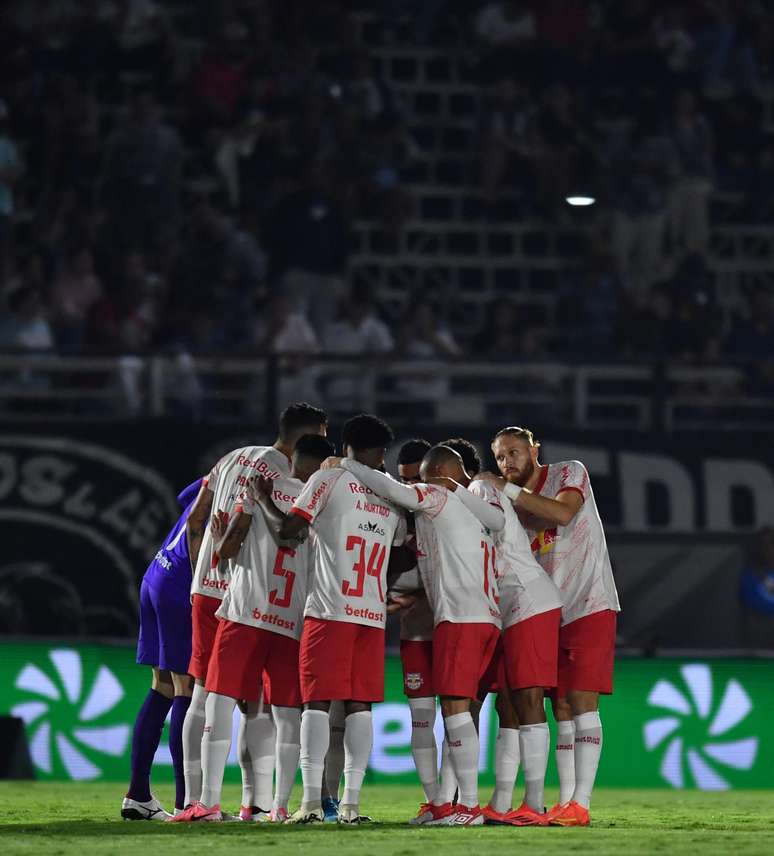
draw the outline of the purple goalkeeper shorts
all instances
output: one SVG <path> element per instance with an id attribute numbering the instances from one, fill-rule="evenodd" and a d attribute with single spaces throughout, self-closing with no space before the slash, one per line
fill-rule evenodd
<path id="1" fill-rule="evenodd" d="M 136 663 L 155 667 L 186 675 L 191 655 L 192 641 L 191 606 L 188 592 L 177 586 L 151 586 L 143 579 L 140 592 L 140 628 L 138 641 Z"/>

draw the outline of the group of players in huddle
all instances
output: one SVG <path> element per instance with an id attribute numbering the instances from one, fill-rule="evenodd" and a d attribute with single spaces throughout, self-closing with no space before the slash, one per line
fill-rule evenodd
<path id="1" fill-rule="evenodd" d="M 435 445 L 416 438 L 399 451 L 397 480 L 384 472 L 384 457 L 394 435 L 382 419 L 361 413 L 344 423 L 341 458 L 327 439 L 327 414 L 308 404 L 294 404 L 283 412 L 275 445 L 242 447 L 223 456 L 207 476 L 180 494 L 185 509 L 143 577 L 138 662 L 153 667 L 153 683 L 134 727 L 131 785 L 122 806 L 122 817 L 180 822 L 222 821 L 221 788 L 231 746 L 234 709 L 241 708 L 237 755 L 243 778 L 242 821 L 363 823 L 359 798 L 373 740 L 371 705 L 384 700 L 385 616 L 399 611 L 404 687 L 412 714 L 411 750 L 425 797 L 411 823 L 418 825 L 588 825 L 590 800 L 602 748 L 599 695 L 611 693 L 618 599 L 601 523 L 585 467 L 578 460 L 540 465 L 538 444 L 528 429 L 507 426 L 495 434 L 491 448 L 499 473 L 483 472 L 475 447 L 460 437 Z M 478 712 L 487 693 L 497 692 L 496 786 L 487 806 L 478 799 Z M 176 809 L 169 815 L 150 793 L 150 771 L 164 722 L 170 712 L 170 745 L 177 781 Z M 544 782 L 551 742 L 543 701 L 548 693 L 557 725 L 556 758 L 560 781 L 559 802 L 548 812 L 544 806 Z M 303 786 L 301 806 L 291 814 L 287 804 L 300 762 Z M 514 784 L 521 765 L 526 787 L 520 806 L 512 808 Z M 439 748 L 435 739 L 436 698 L 440 699 L 445 738 Z"/>

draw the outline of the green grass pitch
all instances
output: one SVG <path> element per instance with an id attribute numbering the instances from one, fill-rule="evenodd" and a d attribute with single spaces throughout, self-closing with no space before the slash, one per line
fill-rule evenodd
<path id="1" fill-rule="evenodd" d="M 254 853 L 268 847 L 269 856 L 296 854 L 354 856 L 425 856 L 435 853 L 480 856 L 497 853 L 529 852 L 544 856 L 581 853 L 593 856 L 635 856 L 639 854 L 718 856 L 774 855 L 774 791 L 736 791 L 728 794 L 600 789 L 595 796 L 591 829 L 479 827 L 464 829 L 407 827 L 405 822 L 417 808 L 419 788 L 365 785 L 362 809 L 374 817 L 374 824 L 356 829 L 332 826 L 298 827 L 233 823 L 189 825 L 121 821 L 119 812 L 123 789 L 119 784 L 92 784 L 0 782 L 0 856 L 39 854 L 47 856 L 158 856 L 169 853 L 185 856 Z M 232 810 L 239 805 L 240 789 L 230 784 L 224 791 L 224 808 Z M 172 803 L 172 787 L 159 785 L 156 793 L 167 807 Z"/>

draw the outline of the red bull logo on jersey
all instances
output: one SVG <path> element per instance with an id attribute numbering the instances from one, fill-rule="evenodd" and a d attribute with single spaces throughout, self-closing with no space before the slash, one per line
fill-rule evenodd
<path id="1" fill-rule="evenodd" d="M 292 505 L 295 504 L 297 497 L 289 494 L 285 493 L 279 489 L 275 488 L 272 493 L 273 500 L 276 502 L 282 502 L 287 503 Z"/>
<path id="2" fill-rule="evenodd" d="M 557 537 L 557 528 L 552 528 L 539 531 L 531 543 L 531 549 L 533 553 L 544 554 L 552 550 Z"/>
<path id="3" fill-rule="evenodd" d="M 374 495 L 374 492 L 369 488 L 363 485 L 358 482 L 348 482 L 351 493 L 356 494 L 367 494 Z"/>
<path id="4" fill-rule="evenodd" d="M 256 473 L 273 480 L 279 478 L 281 474 L 277 471 L 271 469 L 264 459 L 250 459 L 243 455 L 237 457 L 237 462 L 241 467 L 255 469 Z"/>

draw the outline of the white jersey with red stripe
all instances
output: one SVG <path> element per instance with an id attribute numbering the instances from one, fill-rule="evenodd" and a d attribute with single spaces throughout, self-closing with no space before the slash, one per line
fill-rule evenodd
<path id="1" fill-rule="evenodd" d="M 442 486 L 421 483 L 414 486 L 420 501 L 415 511 L 418 565 L 427 597 L 433 612 L 434 627 L 445 621 L 456 623 L 490 623 L 500 627 L 501 621 L 495 566 L 495 542 L 492 534 L 462 502 L 456 493 L 466 488 L 458 487 L 454 492 Z M 495 489 L 485 484 L 479 496 L 500 508 L 500 502 Z"/>
<path id="2" fill-rule="evenodd" d="M 301 634 L 310 558 L 309 542 L 288 544 L 279 542 L 260 509 L 256 507 L 251 524 L 239 553 L 228 561 L 230 579 L 220 607 L 216 613 L 217 617 L 299 639 Z M 279 510 L 288 513 L 303 488 L 303 482 L 297 479 L 280 477 L 274 481 L 272 499 Z M 237 503 L 233 509 L 236 514 L 242 507 Z"/>
<path id="3" fill-rule="evenodd" d="M 505 528 L 496 537 L 496 565 L 503 630 L 542 613 L 562 607 L 560 592 L 532 554 L 530 538 L 510 502 L 497 490 L 506 518 Z M 481 487 L 486 484 L 489 489 L 497 489 L 483 481 L 474 481 L 469 490 L 485 499 L 487 494 Z"/>
<path id="4" fill-rule="evenodd" d="M 234 450 L 222 457 L 207 476 L 209 489 L 214 493 L 212 508 L 213 515 L 220 509 L 230 515 L 236 502 L 256 476 L 263 476 L 273 480 L 290 474 L 290 462 L 283 453 L 271 446 L 249 446 Z M 206 526 L 192 582 L 191 593 L 210 596 L 221 600 L 228 587 L 229 571 L 228 563 L 220 561 L 218 556 L 213 554 L 213 544 L 209 526 Z"/>
<path id="5" fill-rule="evenodd" d="M 532 552 L 558 588 L 563 602 L 562 623 L 566 624 L 586 616 L 605 610 L 621 611 L 603 528 L 585 466 L 580 461 L 565 461 L 542 466 L 538 483 L 533 492 L 549 498 L 555 498 L 565 491 L 576 491 L 583 499 L 583 503 L 574 518 L 565 526 L 539 520 L 528 514 L 519 514 L 530 536 Z"/>
<path id="6" fill-rule="evenodd" d="M 406 535 L 406 522 L 403 513 L 387 501 L 377 496 L 351 473 L 339 468 L 318 471 L 309 479 L 291 511 L 309 522 L 313 530 L 312 567 L 304 615 L 322 619 L 384 628 L 386 617 L 387 569 L 391 547 L 402 543 Z"/>

